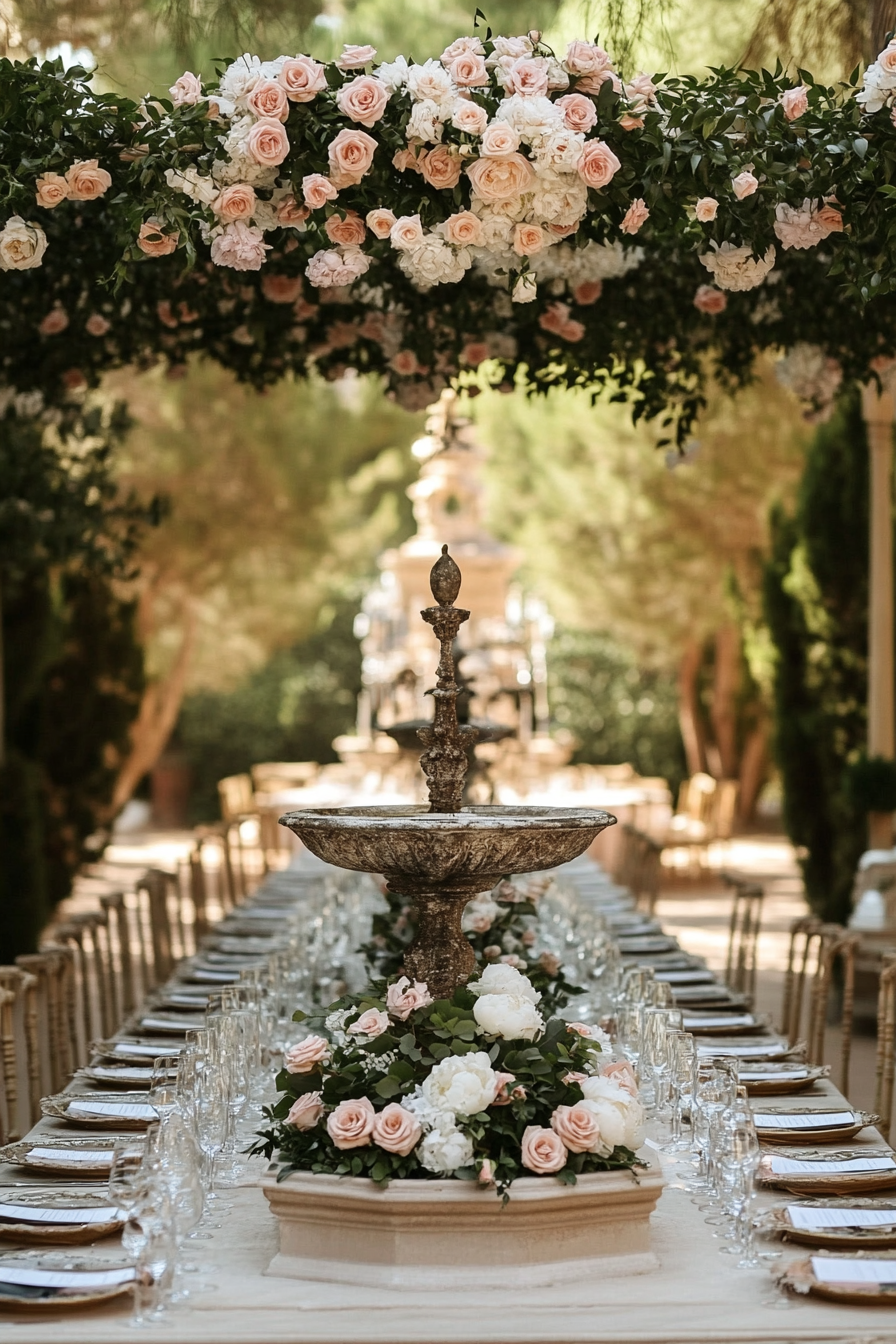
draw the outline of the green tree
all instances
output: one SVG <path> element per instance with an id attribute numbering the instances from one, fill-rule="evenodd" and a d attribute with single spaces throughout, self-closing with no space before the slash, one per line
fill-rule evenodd
<path id="1" fill-rule="evenodd" d="M 852 801 L 846 783 L 847 765 L 860 755 L 866 735 L 868 564 L 868 452 L 857 394 L 845 399 L 835 417 L 816 432 L 793 513 L 779 506 L 771 513 L 772 543 L 763 586 L 765 616 L 773 643 L 775 752 L 784 787 L 784 821 L 792 842 L 799 847 L 807 896 L 813 911 L 830 920 L 844 920 L 849 911 L 852 880 L 865 840 L 865 818 Z"/>

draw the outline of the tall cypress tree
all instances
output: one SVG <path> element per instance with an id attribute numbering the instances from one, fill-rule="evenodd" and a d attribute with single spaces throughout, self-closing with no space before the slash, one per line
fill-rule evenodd
<path id="1" fill-rule="evenodd" d="M 866 817 L 854 805 L 846 787 L 846 767 L 861 754 L 866 736 L 868 573 L 868 447 L 857 393 L 845 397 L 832 420 L 818 429 L 809 451 L 794 513 L 777 506 L 771 516 L 771 554 L 765 568 L 763 594 L 765 615 L 774 647 L 775 752 L 783 783 L 785 827 L 800 854 L 808 902 L 815 913 L 829 920 L 846 920 L 856 863 L 865 846 Z"/>

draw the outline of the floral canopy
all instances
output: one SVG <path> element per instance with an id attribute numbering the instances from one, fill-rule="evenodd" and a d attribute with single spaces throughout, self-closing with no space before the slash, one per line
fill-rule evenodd
<path id="1" fill-rule="evenodd" d="M 450 379 L 479 366 L 498 384 L 522 379 L 531 388 L 610 385 L 642 415 L 664 414 L 669 436 L 682 442 L 701 403 L 702 383 L 713 368 L 730 381 L 744 378 L 762 349 L 784 350 L 783 375 L 816 413 L 829 404 L 841 379 L 865 379 L 896 355 L 896 124 L 896 41 L 858 78 L 836 90 L 818 85 L 808 73 L 712 71 L 705 80 L 639 75 L 624 81 L 598 44 L 579 40 L 557 55 L 534 34 L 506 37 L 459 38 L 435 61 L 378 63 L 372 47 L 350 47 L 331 65 L 301 55 L 265 61 L 248 54 L 226 66 L 213 86 L 185 73 L 164 97 L 133 101 L 91 90 L 87 73 L 52 62 L 0 65 L 0 414 L 57 416 L 110 367 L 166 361 L 175 374 L 193 352 L 203 352 L 258 386 L 316 369 L 332 379 L 348 368 L 381 373 L 403 405 L 422 406 Z"/>

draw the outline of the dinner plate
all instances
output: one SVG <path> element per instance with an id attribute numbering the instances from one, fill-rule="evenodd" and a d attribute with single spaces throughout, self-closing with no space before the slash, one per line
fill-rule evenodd
<path id="1" fill-rule="evenodd" d="M 69 1252 L 13 1251 L 0 1254 L 0 1307 L 13 1307 L 17 1310 L 59 1310 L 95 1305 L 118 1297 L 129 1292 L 135 1269 L 120 1255 L 116 1257 L 79 1257 Z"/>
<path id="2" fill-rule="evenodd" d="M 146 1091 L 132 1092 L 121 1091 L 110 1093 L 96 1092 L 59 1094 L 41 1099 L 41 1110 L 44 1115 L 64 1120 L 79 1127 L 114 1128 L 118 1130 L 142 1130 L 159 1118 L 158 1114 L 149 1102 L 149 1095 Z"/>
<path id="3" fill-rule="evenodd" d="M 177 1055 L 183 1047 L 181 1043 L 162 1038 L 153 1040 L 125 1038 L 120 1040 L 105 1040 L 91 1043 L 90 1050 L 93 1055 L 122 1063 L 147 1064 L 151 1065 L 155 1058 L 171 1055 Z"/>
<path id="4" fill-rule="evenodd" d="M 108 1177 L 118 1139 L 99 1135 L 95 1137 L 64 1137 L 60 1135 L 42 1135 L 38 1139 L 17 1141 L 0 1148 L 0 1161 L 23 1166 L 30 1170 L 64 1173 L 69 1176 L 101 1176 Z M 143 1141 L 139 1138 L 128 1139 L 137 1145 Z"/>
<path id="5" fill-rule="evenodd" d="M 763 1023 L 751 1014 L 729 1014 L 727 1018 L 717 1011 L 713 1012 L 708 1008 L 705 1012 L 699 1013 L 695 1011 L 685 1012 L 683 1016 L 683 1029 L 695 1035 L 708 1036 L 735 1036 L 754 1035 L 763 1028 Z"/>
<path id="6" fill-rule="evenodd" d="M 192 1013 L 180 1013 L 149 1010 L 131 1026 L 138 1034 L 157 1035 L 183 1035 L 187 1031 L 203 1025 L 202 1020 Z"/>
<path id="7" fill-rule="evenodd" d="M 0 1239 L 29 1244 L 50 1243 L 69 1245 L 91 1242 L 119 1231 L 124 1221 L 112 1202 L 101 1193 L 6 1189 L 0 1186 Z"/>
<path id="8" fill-rule="evenodd" d="M 864 1127 L 878 1123 L 879 1116 L 847 1107 L 838 1109 L 766 1107 L 761 1106 L 754 1108 L 754 1121 L 759 1138 L 764 1142 L 793 1144 L 801 1142 L 812 1143 L 843 1142 L 854 1138 Z"/>
<path id="9" fill-rule="evenodd" d="M 856 1305 L 876 1305 L 892 1307 L 896 1304 L 896 1251 L 867 1251 L 851 1253 L 819 1251 L 819 1253 L 790 1263 L 776 1278 L 780 1286 L 796 1293 L 809 1294 L 832 1301 Z M 869 1276 L 864 1283 L 859 1276 Z"/>
<path id="10" fill-rule="evenodd" d="M 104 1086 L 129 1089 L 147 1089 L 151 1081 L 154 1070 L 151 1061 L 140 1065 L 135 1063 L 115 1065 L 92 1065 L 79 1070 L 75 1076 L 75 1081 L 86 1081 Z M 176 1070 L 168 1070 L 169 1079 L 175 1080 L 177 1075 Z"/>
<path id="11" fill-rule="evenodd" d="M 762 1216 L 764 1229 L 779 1234 L 787 1240 L 809 1246 L 846 1249 L 873 1248 L 896 1248 L 896 1201 L 857 1197 L 832 1197 L 800 1200 L 769 1210 Z M 814 1220 L 841 1224 L 820 1226 Z M 863 1219 L 869 1220 L 867 1224 L 859 1225 Z M 856 1225 L 849 1224 L 851 1218 L 856 1220 Z"/>
<path id="12" fill-rule="evenodd" d="M 830 1075 L 830 1066 L 811 1066 L 792 1061 L 781 1062 L 741 1061 L 742 1066 L 739 1071 L 739 1080 L 746 1088 L 749 1097 L 756 1097 L 795 1094 L 806 1090 Z M 752 1071 L 762 1076 L 751 1078 Z"/>
<path id="13" fill-rule="evenodd" d="M 800 1147 L 762 1153 L 755 1179 L 759 1185 L 781 1188 L 798 1195 L 816 1196 L 855 1195 L 896 1187 L 896 1161 L 892 1150 L 855 1147 L 841 1150 Z M 776 1159 L 788 1159 L 801 1165 L 797 1170 L 788 1163 L 788 1170 L 773 1170 Z M 838 1164 L 840 1170 L 830 1170 L 830 1164 Z M 880 1165 L 889 1158 L 890 1166 Z"/>

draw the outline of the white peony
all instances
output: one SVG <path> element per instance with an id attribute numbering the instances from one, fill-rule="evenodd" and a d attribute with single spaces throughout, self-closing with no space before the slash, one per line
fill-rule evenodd
<path id="1" fill-rule="evenodd" d="M 422 1166 L 433 1173 L 449 1175 L 459 1167 L 470 1165 L 473 1157 L 473 1143 L 471 1138 L 457 1129 L 452 1116 L 443 1113 L 438 1122 L 423 1139 L 416 1151 Z"/>
<path id="2" fill-rule="evenodd" d="M 548 173 L 538 173 L 531 199 L 531 211 L 538 221 L 557 224 L 563 227 L 571 226 L 579 221 L 586 213 L 588 188 L 577 175 Z"/>
<path id="3" fill-rule="evenodd" d="M 442 140 L 443 124 L 438 106 L 434 101 L 426 99 L 414 104 L 409 122 L 406 129 L 407 138 L 412 141 L 416 140 L 428 143 L 438 143 Z"/>
<path id="4" fill-rule="evenodd" d="M 536 1040 L 544 1031 L 544 1019 L 531 999 L 519 994 L 505 994 L 487 993 L 478 999 L 473 1009 L 474 1016 L 478 1024 L 487 1035 L 496 1036 L 509 1040 Z"/>
<path id="5" fill-rule="evenodd" d="M 439 236 L 430 234 L 418 245 L 403 251 L 399 257 L 399 266 L 417 288 L 424 290 L 443 283 L 455 283 L 461 280 L 473 261 L 467 249 L 454 249 Z"/>
<path id="6" fill-rule="evenodd" d="M 498 1079 L 487 1054 L 482 1051 L 456 1056 L 450 1056 L 438 1063 L 422 1084 L 422 1093 L 426 1100 L 438 1110 L 463 1115 L 473 1115 L 485 1109 L 493 1102 L 498 1089 Z"/>
<path id="7" fill-rule="evenodd" d="M 644 1143 L 644 1111 L 640 1101 L 634 1098 L 611 1078 L 598 1075 L 584 1079 L 580 1084 L 584 1098 L 593 1105 L 589 1107 L 598 1120 L 603 1138 L 613 1147 L 622 1146 L 635 1150 Z"/>
<path id="8" fill-rule="evenodd" d="M 539 151 L 538 157 L 540 164 L 549 165 L 555 172 L 566 173 L 575 172 L 579 165 L 585 140 L 584 134 L 568 130 L 558 130 L 550 134 Z"/>
<path id="9" fill-rule="evenodd" d="M 500 102 L 494 119 L 505 121 L 515 129 L 523 142 L 537 149 L 542 148 L 552 134 L 566 129 L 562 111 L 547 97 L 525 97 L 514 95 Z"/>
<path id="10" fill-rule="evenodd" d="M 441 116 L 448 116 L 452 111 L 456 96 L 456 90 L 450 76 L 438 60 L 429 59 L 423 64 L 409 66 L 407 78 L 407 89 L 416 101 L 430 101 L 436 104 Z"/>
<path id="11" fill-rule="evenodd" d="M 541 993 L 535 990 L 528 978 L 513 967 L 503 963 L 489 965 L 484 968 L 478 981 L 468 984 L 468 989 L 478 996 L 503 995 L 515 995 L 527 1000 L 534 1005 L 540 1001 Z"/>
<path id="12" fill-rule="evenodd" d="M 47 247 L 47 236 L 37 224 L 26 223 L 20 216 L 16 215 L 9 219 L 0 233 L 0 270 L 22 270 L 35 268 L 42 265 L 42 259 Z"/>
<path id="13" fill-rule="evenodd" d="M 738 246 L 726 241 L 719 245 L 712 243 L 713 251 L 703 255 L 699 259 L 706 269 L 712 273 L 719 288 L 729 291 L 745 291 L 759 287 L 774 267 L 776 254 L 774 246 L 769 246 L 764 256 L 757 260 L 753 256 L 752 248 L 748 245 Z"/>
<path id="14" fill-rule="evenodd" d="M 407 59 L 400 54 L 394 61 L 381 64 L 374 72 L 377 78 L 387 86 L 391 93 L 403 88 L 408 84 L 409 68 Z"/>
<path id="15" fill-rule="evenodd" d="M 221 96 L 241 108 L 245 108 L 246 100 L 258 82 L 265 77 L 261 60 L 256 56 L 246 53 L 228 67 L 221 79 L 219 89 Z"/>

